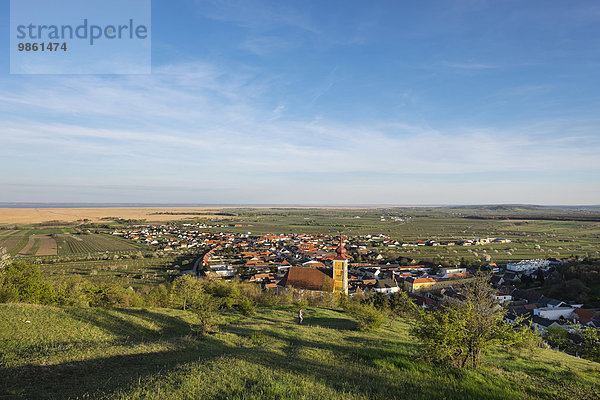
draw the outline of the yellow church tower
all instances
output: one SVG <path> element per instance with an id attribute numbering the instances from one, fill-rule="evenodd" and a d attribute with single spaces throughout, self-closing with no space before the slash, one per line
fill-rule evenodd
<path id="1" fill-rule="evenodd" d="M 340 235 L 340 244 L 336 250 L 337 256 L 333 260 L 333 270 L 334 288 L 334 292 L 340 292 L 348 295 L 348 262 L 349 258 L 346 254 L 346 250 L 344 247 L 344 243 L 342 238 Z"/>

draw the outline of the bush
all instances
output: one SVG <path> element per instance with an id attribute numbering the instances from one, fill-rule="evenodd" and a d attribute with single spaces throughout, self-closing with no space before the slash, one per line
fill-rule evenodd
<path id="1" fill-rule="evenodd" d="M 463 299 L 449 301 L 435 311 L 428 312 L 420 311 L 416 323 L 411 330 L 411 334 L 421 342 L 423 356 L 433 361 L 446 363 L 459 367 L 478 367 L 484 354 L 493 347 L 502 347 L 506 348 L 522 346 L 533 343 L 534 335 L 527 326 L 504 323 L 504 317 L 505 311 L 493 299 L 493 290 L 487 282 L 487 276 L 479 275 L 462 288 Z"/>
<path id="2" fill-rule="evenodd" d="M 218 310 L 219 304 L 213 297 L 206 293 L 202 293 L 195 297 L 193 302 L 190 306 L 190 309 L 197 315 L 198 323 L 194 328 L 195 332 L 200 336 L 205 336 L 208 334 L 218 331 L 218 326 L 221 320 Z"/>
<path id="3" fill-rule="evenodd" d="M 248 316 L 254 314 L 256 310 L 254 302 L 249 298 L 247 297 L 241 297 L 238 302 L 237 301 L 236 307 L 242 314 Z"/>
<path id="4" fill-rule="evenodd" d="M 203 294 L 203 289 L 200 280 L 193 276 L 187 275 L 183 275 L 178 277 L 174 280 L 172 289 L 173 295 L 173 306 L 185 310 L 187 309 L 189 304 L 193 303 L 198 299 L 195 299 Z"/>
<path id="5" fill-rule="evenodd" d="M 162 284 L 152 289 L 145 295 L 144 299 L 144 303 L 148 306 L 152 307 L 167 308 L 171 306 L 171 297 L 168 289 L 166 285 Z"/>
<path id="6" fill-rule="evenodd" d="M 404 318 L 408 318 L 413 319 L 417 318 L 421 309 L 415 303 L 408 295 L 405 291 L 399 291 L 391 295 L 389 301 L 390 310 L 393 314 Z"/>
<path id="7" fill-rule="evenodd" d="M 308 305 L 308 304 L 307 300 L 303 299 L 300 299 L 293 302 L 293 305 L 296 311 L 298 311 L 301 309 L 306 309 Z"/>
<path id="8" fill-rule="evenodd" d="M 56 300 L 56 304 L 80 307 L 86 307 L 90 306 L 89 287 L 94 285 L 85 281 L 78 275 L 69 277 L 55 287 L 57 293 Z"/>
<path id="9" fill-rule="evenodd" d="M 124 300 L 123 289 L 119 287 L 111 285 L 90 285 L 86 290 L 89 296 L 89 305 L 92 307 L 100 307 L 107 308 L 116 306 L 120 305 L 124 305 Z"/>
<path id="10" fill-rule="evenodd" d="M 346 311 L 357 319 L 359 329 L 364 331 L 369 330 L 375 330 L 380 328 L 386 321 L 386 315 L 381 311 L 377 309 L 372 305 L 361 304 L 350 300 L 346 304 Z"/>
<path id="11" fill-rule="evenodd" d="M 39 304 L 54 304 L 56 297 L 56 292 L 50 284 L 45 281 L 37 265 L 21 262 L 13 262 L 0 269 L 0 302 L 23 302 Z"/>
<path id="12" fill-rule="evenodd" d="M 232 282 L 216 281 L 206 281 L 202 283 L 204 291 L 212 296 L 216 299 L 218 299 L 219 307 L 221 309 L 231 309 L 239 303 L 241 298 L 239 286 L 238 284 Z"/>

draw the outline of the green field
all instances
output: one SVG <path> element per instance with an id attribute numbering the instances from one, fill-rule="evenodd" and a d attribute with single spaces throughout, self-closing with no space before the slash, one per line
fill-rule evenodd
<path id="1" fill-rule="evenodd" d="M 419 349 L 408 336 L 406 323 L 398 320 L 378 332 L 360 332 L 354 319 L 339 311 L 319 308 L 307 308 L 304 327 L 295 325 L 293 309 L 285 307 L 261 308 L 252 318 L 228 313 L 220 332 L 203 339 L 195 337 L 189 330 L 196 318 L 189 312 L 160 309 L 124 309 L 62 308 L 32 305 L 1 304 L 0 312 L 0 398 L 219 399 L 300 399 L 439 399 L 597 399 L 600 395 L 600 365 L 550 350 L 536 350 L 534 354 L 502 352 L 492 354 L 479 370 L 462 370 L 430 364 L 419 360 Z"/>
<path id="2" fill-rule="evenodd" d="M 429 261 L 441 259 L 459 260 L 463 258 L 472 260 L 484 258 L 486 252 L 494 262 L 503 262 L 531 258 L 582 256 L 600 256 L 600 219 L 600 211 L 558 209 L 547 207 L 534 209 L 513 207 L 505 211 L 492 213 L 489 208 L 429 208 L 416 208 L 354 209 L 251 209 L 230 210 L 235 215 L 234 222 L 243 223 L 243 227 L 228 227 L 228 232 L 251 232 L 258 235 L 268 233 L 320 233 L 335 234 L 342 233 L 347 236 L 384 234 L 400 242 L 409 242 L 430 239 L 440 242 L 465 239 L 494 237 L 511 239 L 512 243 L 467 247 L 413 247 L 388 249 L 390 253 Z M 403 222 L 392 221 L 392 217 L 405 217 Z M 212 231 L 220 231 L 224 228 L 216 228 Z M 386 221 L 381 221 L 382 215 Z M 525 219 L 529 216 L 535 219 Z"/>
<path id="3" fill-rule="evenodd" d="M 104 252 L 114 252 L 133 251 L 147 248 L 145 246 L 120 238 L 105 234 L 76 234 L 74 227 L 54 228 L 42 228 L 36 227 L 0 231 L 0 247 L 4 247 L 14 257 L 24 250 L 32 235 L 37 235 L 33 240 L 33 245 L 25 253 L 19 255 L 30 256 L 36 256 L 39 249 L 42 244 L 42 235 L 44 240 L 55 241 L 57 246 L 57 252 L 59 256 L 81 254 Z"/>
<path id="4" fill-rule="evenodd" d="M 92 260 L 85 259 L 64 260 L 51 263 L 41 264 L 40 268 L 46 278 L 52 281 L 59 282 L 65 278 L 71 276 L 79 275 L 97 284 L 110 283 L 118 284 L 124 287 L 132 286 L 134 288 L 150 285 L 151 286 L 169 281 L 171 277 L 178 275 L 180 271 L 190 269 L 197 258 L 196 254 L 182 254 L 164 253 L 157 257 L 133 258 L 126 254 L 113 255 L 107 255 L 106 259 Z M 115 260 L 115 256 L 120 257 Z"/>
<path id="5" fill-rule="evenodd" d="M 241 227 L 232 226 L 201 229 L 216 232 L 250 232 L 254 235 L 269 233 L 314 233 L 343 234 L 348 236 L 384 234 L 402 243 L 431 239 L 441 242 L 465 239 L 495 237 L 510 239 L 512 243 L 477 246 L 444 246 L 384 247 L 365 242 L 371 250 L 384 256 L 386 261 L 394 262 L 398 257 L 406 257 L 421 261 L 430 261 L 451 266 L 466 261 L 504 263 L 524 259 L 539 258 L 600 257 L 600 211 L 598 207 L 582 208 L 515 206 L 474 206 L 469 207 L 355 208 L 333 209 L 313 208 L 244 208 L 226 210 L 231 217 L 227 224 L 240 223 Z M 145 282 L 153 285 L 168 280 L 170 274 L 166 271 L 179 263 L 148 259 L 148 247 L 126 239 L 106 234 L 110 230 L 79 225 L 56 227 L 31 226 L 0 229 L 0 247 L 6 247 L 11 255 L 32 257 L 52 279 L 75 273 L 100 282 L 112 282 L 135 287 Z M 41 251 L 48 246 L 48 239 L 56 244 L 56 255 L 42 255 Z M 144 260 L 136 260 L 140 250 L 144 252 Z M 194 221 L 213 223 L 198 216 Z M 30 235 L 38 235 L 30 241 Z"/>
<path id="6" fill-rule="evenodd" d="M 131 241 L 126 241 L 120 238 L 116 238 L 108 235 L 100 234 L 90 234 L 88 235 L 56 235 L 55 238 L 58 248 L 58 255 L 66 255 L 92 253 L 107 251 L 111 252 L 118 251 L 129 251 L 138 250 L 143 247 Z"/>

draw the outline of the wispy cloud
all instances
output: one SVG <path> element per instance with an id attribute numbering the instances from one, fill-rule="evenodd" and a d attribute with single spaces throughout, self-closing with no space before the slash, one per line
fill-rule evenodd
<path id="1" fill-rule="evenodd" d="M 499 66 L 494 64 L 474 62 L 455 62 L 445 61 L 441 64 L 450 68 L 462 70 L 486 70 L 499 68 Z"/>
<path id="2" fill-rule="evenodd" d="M 458 174 L 493 174 L 564 173 L 583 171 L 600 171 L 598 121 L 574 122 L 569 120 L 550 120 L 502 129 L 483 126 L 434 128 L 391 118 L 359 124 L 325 118 L 302 119 L 286 117 L 287 105 L 269 98 L 274 84 L 249 72 L 233 73 L 203 63 L 162 66 L 152 76 L 88 77 L 45 77 L 35 80 L 14 81 L 0 91 L 0 104 L 3 109 L 0 156 L 5 164 L 0 175 L 0 184 L 47 182 L 58 185 L 67 184 L 72 176 L 77 184 L 92 180 L 103 181 L 102 175 L 111 175 L 111 185 L 156 185 L 157 189 L 194 182 L 190 190 L 235 187 L 244 192 L 248 201 L 267 202 L 274 196 L 277 201 L 294 202 L 293 196 L 302 196 L 294 190 L 282 198 L 279 185 L 310 178 L 314 186 L 326 191 L 332 175 L 344 176 L 344 185 L 370 185 L 362 177 L 386 174 L 390 185 L 408 182 L 406 176 L 452 176 Z M 371 188 L 373 196 L 386 196 L 383 183 L 381 189 Z M 31 168 L 29 159 L 50 168 Z M 7 165 L 23 173 L 8 174 Z M 422 185 L 412 180 L 412 188 Z M 257 185 L 267 185 L 263 191 Z"/>

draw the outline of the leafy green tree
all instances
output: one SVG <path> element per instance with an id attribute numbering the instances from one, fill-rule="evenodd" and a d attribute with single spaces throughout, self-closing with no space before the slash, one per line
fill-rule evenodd
<path id="1" fill-rule="evenodd" d="M 583 357 L 593 360 L 600 363 L 600 331 L 596 328 L 588 326 L 580 326 L 577 330 L 577 334 L 579 334 L 583 340 L 581 352 Z"/>
<path id="2" fill-rule="evenodd" d="M 570 350 L 573 348 L 573 344 L 567 339 L 567 331 L 564 329 L 556 327 L 548 327 L 543 334 L 543 338 L 552 346 L 557 348 L 561 350 Z"/>
<path id="3" fill-rule="evenodd" d="M 394 293 L 390 296 L 389 303 L 390 309 L 392 313 L 396 315 L 401 317 L 414 319 L 419 316 L 422 309 L 418 306 L 415 303 L 408 295 L 403 289 L 401 291 Z"/>
<path id="4" fill-rule="evenodd" d="M 55 302 L 56 292 L 50 284 L 46 282 L 38 266 L 29 263 L 21 262 L 14 262 L 6 265 L 0 270 L 0 302 L 23 302 L 39 304 L 52 304 Z"/>
<path id="5" fill-rule="evenodd" d="M 148 305 L 152 307 L 169 308 L 171 301 L 169 289 L 166 285 L 162 284 L 152 289 L 145 295 L 144 302 Z"/>
<path id="6" fill-rule="evenodd" d="M 203 289 L 198 279 L 195 277 L 188 275 L 182 275 L 174 280 L 173 285 L 173 293 L 176 300 L 181 305 L 183 310 L 187 309 L 189 304 L 195 302 L 203 293 Z"/>
<path id="7" fill-rule="evenodd" d="M 375 293 L 372 298 L 372 303 L 374 307 L 380 310 L 385 310 L 389 309 L 389 300 L 387 295 L 383 293 Z"/>
<path id="8" fill-rule="evenodd" d="M 196 314 L 199 323 L 195 326 L 195 330 L 198 335 L 203 336 L 217 331 L 219 324 L 221 321 L 221 317 L 219 313 L 219 301 L 209 294 L 202 292 L 198 292 L 193 296 L 189 305 L 190 306 L 190 310 Z"/>
<path id="9" fill-rule="evenodd" d="M 462 368 L 479 366 L 483 355 L 493 347 L 511 347 L 526 343 L 534 343 L 535 339 L 531 330 L 527 327 L 520 327 L 516 324 L 509 324 L 504 322 L 505 310 L 496 303 L 493 297 L 494 291 L 488 283 L 488 276 L 480 273 L 471 281 L 464 285 L 461 291 L 463 298 L 450 300 L 434 311 L 420 311 L 416 323 L 411 330 L 411 334 L 421 342 L 425 357 L 435 361 L 451 364 Z"/>

